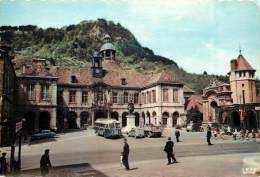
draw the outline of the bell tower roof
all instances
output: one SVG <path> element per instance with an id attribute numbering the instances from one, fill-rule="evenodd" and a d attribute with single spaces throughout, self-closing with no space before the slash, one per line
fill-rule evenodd
<path id="1" fill-rule="evenodd" d="M 254 67 L 252 67 L 241 53 L 241 49 L 240 52 L 240 53 L 237 58 L 238 59 L 231 60 L 231 71 L 254 71 L 256 70 L 252 68 Z"/>

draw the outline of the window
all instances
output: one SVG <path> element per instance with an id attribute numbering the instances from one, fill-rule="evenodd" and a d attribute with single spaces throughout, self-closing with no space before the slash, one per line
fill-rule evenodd
<path id="1" fill-rule="evenodd" d="M 163 90 L 163 102 L 168 102 L 168 90 L 169 89 L 165 88 Z"/>
<path id="2" fill-rule="evenodd" d="M 162 121 L 163 125 L 167 125 L 167 118 L 164 118 L 162 119 L 163 123 Z"/>
<path id="3" fill-rule="evenodd" d="M 156 91 L 154 90 L 152 90 L 152 102 L 155 103 L 156 103 Z"/>
<path id="4" fill-rule="evenodd" d="M 72 75 L 71 78 L 71 83 L 77 83 L 77 79 L 75 75 Z"/>
<path id="5" fill-rule="evenodd" d="M 151 103 L 151 92 L 149 92 L 151 91 L 147 92 L 147 103 Z"/>
<path id="6" fill-rule="evenodd" d="M 35 84 L 28 84 L 27 87 L 27 92 L 28 100 L 35 100 Z"/>
<path id="7" fill-rule="evenodd" d="M 174 89 L 173 90 L 173 102 L 178 103 L 176 102 L 180 102 L 179 101 L 178 89 L 176 88 Z"/>
<path id="8" fill-rule="evenodd" d="M 134 102 L 134 95 L 135 94 L 131 93 L 129 95 L 129 101 L 132 100 L 130 101 Z"/>
<path id="9" fill-rule="evenodd" d="M 41 100 L 49 100 L 49 85 L 47 84 L 41 84 Z"/>
<path id="10" fill-rule="evenodd" d="M 127 85 L 126 78 L 121 78 L 121 85 Z"/>
<path id="11" fill-rule="evenodd" d="M 57 94 L 57 102 L 58 104 L 63 102 L 63 91 L 58 91 Z"/>
<path id="12" fill-rule="evenodd" d="M 88 102 L 88 91 L 82 91 L 82 104 L 87 104 Z"/>
<path id="13" fill-rule="evenodd" d="M 243 71 L 243 77 L 247 76 L 246 75 L 245 71 L 244 73 Z"/>
<path id="14" fill-rule="evenodd" d="M 103 103 L 104 99 L 104 96 L 103 91 L 98 91 L 97 94 L 97 102 L 102 103 Z"/>
<path id="15" fill-rule="evenodd" d="M 145 96 L 143 92 L 141 95 L 141 103 L 144 104 L 145 102 Z"/>
<path id="16" fill-rule="evenodd" d="M 144 93 L 144 104 L 148 103 L 147 102 L 147 95 L 148 94 Z"/>
<path id="17" fill-rule="evenodd" d="M 124 103 L 128 103 L 128 92 L 124 92 Z"/>
<path id="18" fill-rule="evenodd" d="M 240 73 L 239 71 L 239 77 L 243 76 L 242 75 L 241 71 Z"/>
<path id="19" fill-rule="evenodd" d="M 69 103 L 76 103 L 76 91 L 70 91 L 69 94 Z"/>
<path id="20" fill-rule="evenodd" d="M 119 95 L 118 98 L 119 98 L 118 102 L 119 104 L 123 104 L 123 94 L 121 93 L 117 94 Z"/>
<path id="21" fill-rule="evenodd" d="M 134 95 L 134 104 L 138 104 L 138 99 L 139 95 L 140 94 L 136 93 Z"/>
<path id="22" fill-rule="evenodd" d="M 118 93 L 117 92 L 113 92 L 113 96 L 112 100 L 113 98 L 113 103 L 118 103 L 117 96 L 118 98 Z"/>

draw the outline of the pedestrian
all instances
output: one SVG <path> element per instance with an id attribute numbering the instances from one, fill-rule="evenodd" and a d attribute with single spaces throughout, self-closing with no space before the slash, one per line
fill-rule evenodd
<path id="1" fill-rule="evenodd" d="M 179 139 L 180 135 L 180 131 L 176 129 L 175 132 L 176 141 L 179 142 L 181 141 Z"/>
<path id="2" fill-rule="evenodd" d="M 7 153 L 3 152 L 1 157 L 0 158 L 0 174 L 1 174 L 5 175 L 7 172 L 7 168 L 8 166 L 6 158 L 6 154 Z"/>
<path id="3" fill-rule="evenodd" d="M 206 136 L 208 144 L 209 145 L 214 145 L 210 143 L 212 142 L 210 140 L 212 136 L 211 129 L 211 128 L 209 125 L 207 128 L 207 135 Z"/>
<path id="4" fill-rule="evenodd" d="M 122 154 L 123 156 L 122 160 L 124 167 L 125 165 L 126 170 L 129 170 L 130 169 L 129 166 L 128 158 L 130 150 L 129 146 L 127 142 L 127 140 L 128 139 L 124 138 L 124 145 Z"/>
<path id="5" fill-rule="evenodd" d="M 166 151 L 168 161 L 168 165 L 172 163 L 171 160 L 172 158 L 173 162 L 174 163 L 178 162 L 177 161 L 175 157 L 175 154 L 173 148 L 174 148 L 174 144 L 172 140 L 171 141 L 171 137 L 168 137 L 168 142 L 167 140 L 166 144 L 164 148 L 165 153 Z"/>
<path id="6" fill-rule="evenodd" d="M 43 154 L 41 158 L 40 163 L 41 172 L 42 176 L 48 175 L 49 173 L 49 168 L 53 168 L 52 167 L 49 157 L 49 149 L 46 149 L 44 154 Z"/>

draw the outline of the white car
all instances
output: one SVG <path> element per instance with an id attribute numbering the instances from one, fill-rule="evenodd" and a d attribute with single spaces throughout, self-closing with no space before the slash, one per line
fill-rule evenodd
<path id="1" fill-rule="evenodd" d="M 144 134 L 144 129 L 136 127 L 137 128 L 133 128 L 128 132 L 128 136 L 131 137 L 140 138 L 144 138 L 145 137 Z"/>

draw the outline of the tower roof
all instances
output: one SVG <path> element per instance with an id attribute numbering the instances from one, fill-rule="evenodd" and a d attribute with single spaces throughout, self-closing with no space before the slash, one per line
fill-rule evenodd
<path id="1" fill-rule="evenodd" d="M 100 49 L 100 51 L 108 50 L 112 50 L 115 51 L 116 50 L 113 44 L 111 43 L 106 43 L 102 45 Z"/>
<path id="2" fill-rule="evenodd" d="M 239 55 L 236 60 L 236 67 L 235 69 L 236 71 L 251 70 L 255 71 L 252 67 L 244 57 L 242 54 L 239 54 Z"/>

